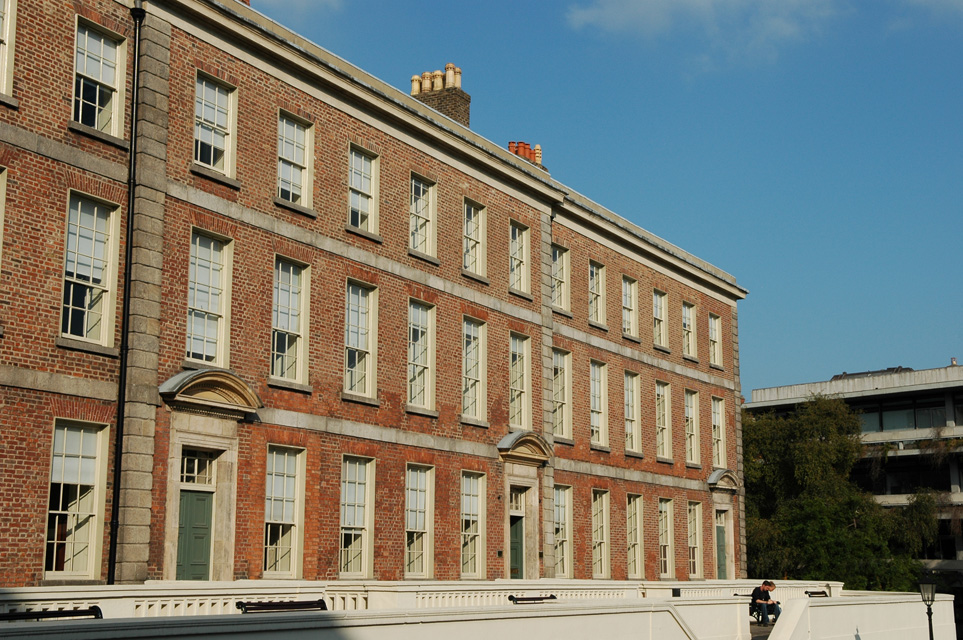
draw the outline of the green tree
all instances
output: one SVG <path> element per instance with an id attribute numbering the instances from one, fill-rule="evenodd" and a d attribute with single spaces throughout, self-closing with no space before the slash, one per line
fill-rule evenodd
<path id="1" fill-rule="evenodd" d="M 746 490 L 748 569 L 751 578 L 826 579 L 843 581 L 849 589 L 914 590 L 922 566 L 914 557 L 935 537 L 937 499 L 931 494 L 916 495 L 907 508 L 887 510 L 852 482 L 849 474 L 861 454 L 860 420 L 842 400 L 814 397 L 786 417 L 769 414 L 745 416 L 743 435 Z"/>

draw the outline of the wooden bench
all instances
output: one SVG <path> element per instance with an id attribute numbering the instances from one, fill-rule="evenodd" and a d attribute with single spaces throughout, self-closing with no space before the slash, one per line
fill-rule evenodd
<path id="1" fill-rule="evenodd" d="M 547 596 L 519 596 L 509 595 L 508 597 L 509 601 L 515 604 L 537 604 L 558 599 L 556 595 L 552 594 Z"/>
<path id="2" fill-rule="evenodd" d="M 809 598 L 816 597 L 830 597 L 826 590 L 810 591 L 808 590 L 804 592 Z"/>
<path id="3" fill-rule="evenodd" d="M 0 613 L 0 622 L 18 621 L 25 620 L 35 620 L 61 618 L 84 618 L 103 619 L 103 613 L 99 606 L 94 605 L 87 609 L 65 610 L 45 610 L 23 611 L 13 611 L 4 613 Z"/>
<path id="4" fill-rule="evenodd" d="M 240 601 L 236 602 L 236 606 L 243 614 L 252 613 L 268 613 L 290 611 L 306 611 L 327 610 L 327 605 L 323 599 L 309 601 L 279 601 L 257 602 L 248 602 Z"/>

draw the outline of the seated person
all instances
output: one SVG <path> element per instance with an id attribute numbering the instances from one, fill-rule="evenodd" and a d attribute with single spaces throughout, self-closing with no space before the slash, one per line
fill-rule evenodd
<path id="1" fill-rule="evenodd" d="M 774 590 L 775 586 L 773 582 L 768 580 L 763 582 L 761 586 L 755 588 L 751 595 L 751 603 L 758 607 L 761 612 L 761 622 L 763 626 L 769 626 L 769 614 L 772 613 L 773 617 L 773 623 L 776 622 L 781 612 L 778 601 L 771 600 L 770 592 Z"/>

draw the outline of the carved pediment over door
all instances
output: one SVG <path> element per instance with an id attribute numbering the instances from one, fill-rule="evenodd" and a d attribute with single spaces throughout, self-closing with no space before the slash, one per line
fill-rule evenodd
<path id="1" fill-rule="evenodd" d="M 241 419 L 263 407 L 261 400 L 248 384 L 231 371 L 216 369 L 199 369 L 181 372 L 169 379 L 160 386 L 159 393 L 168 405 L 175 409 L 196 413 Z"/>

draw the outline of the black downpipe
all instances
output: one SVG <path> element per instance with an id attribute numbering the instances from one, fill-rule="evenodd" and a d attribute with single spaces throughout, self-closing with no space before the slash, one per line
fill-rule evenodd
<path id="1" fill-rule="evenodd" d="M 133 246 L 135 188 L 137 183 L 136 176 L 139 70 L 141 28 L 146 12 L 142 5 L 142 0 L 136 0 L 130 12 L 134 21 L 132 85 L 131 100 L 130 145 L 127 188 L 128 192 L 124 280 L 124 295 L 122 304 L 121 337 L 119 358 L 118 391 L 115 437 L 115 450 L 108 558 L 107 584 L 114 585 L 117 561 L 121 483 L 127 387 L 132 275 L 131 269 Z"/>

